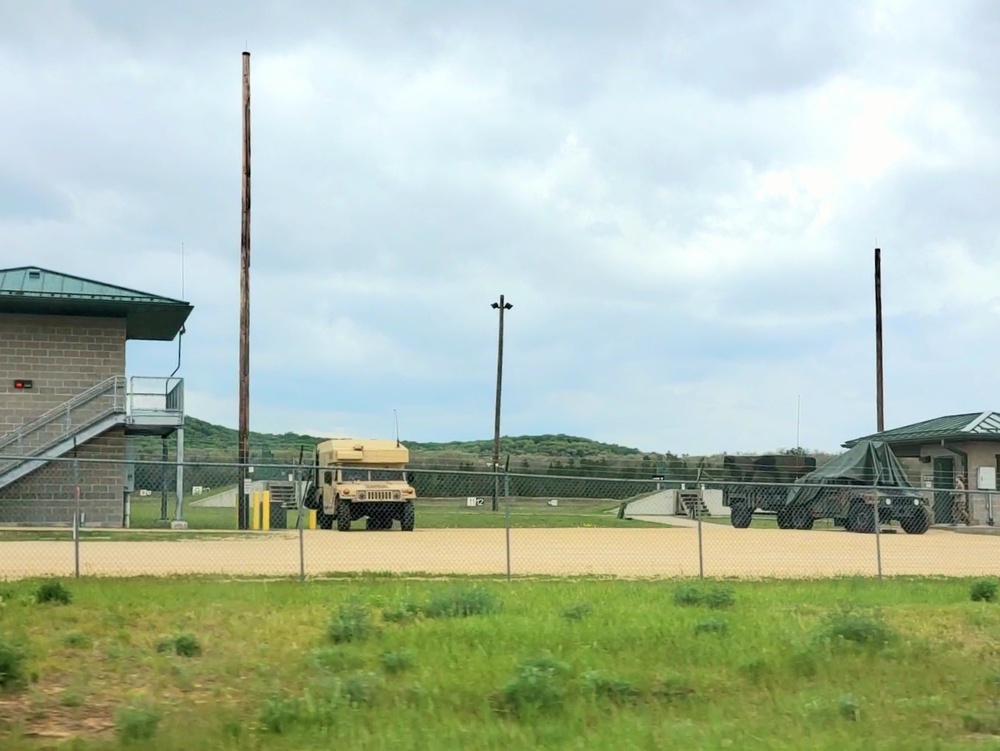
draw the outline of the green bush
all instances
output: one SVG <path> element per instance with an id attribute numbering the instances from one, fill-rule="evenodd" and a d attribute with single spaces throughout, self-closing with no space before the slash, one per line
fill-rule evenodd
<path id="1" fill-rule="evenodd" d="M 735 592 L 729 587 L 714 587 L 703 589 L 694 585 L 685 585 L 676 590 L 674 594 L 674 603 L 681 607 L 693 607 L 700 606 L 715 609 L 724 609 L 733 606 L 735 602 Z"/>
<path id="2" fill-rule="evenodd" d="M 201 655 L 202 649 L 197 637 L 189 633 L 184 633 L 162 639 L 157 643 L 157 652 L 171 652 L 179 656 L 186 657 L 195 657 Z"/>
<path id="3" fill-rule="evenodd" d="M 115 718 L 116 733 L 123 743 L 129 744 L 152 739 L 156 735 L 161 717 L 158 711 L 153 707 L 141 704 L 134 704 L 121 707 L 116 711 Z"/>
<path id="4" fill-rule="evenodd" d="M 497 613 L 501 610 L 501 604 L 497 596 L 485 589 L 478 587 L 462 587 L 433 596 L 423 609 L 424 615 L 430 618 L 458 618 Z"/>
<path id="5" fill-rule="evenodd" d="M 51 603 L 69 605 L 72 601 L 72 594 L 58 581 L 53 580 L 45 582 L 39 586 L 35 593 L 35 600 L 37 604 Z"/>
<path id="6" fill-rule="evenodd" d="M 869 614 L 848 608 L 827 616 L 820 628 L 818 634 L 820 638 L 828 642 L 851 643 L 861 646 L 880 649 L 892 643 L 896 638 L 895 631 L 877 614 Z"/>
<path id="7" fill-rule="evenodd" d="M 725 621 L 713 618 L 709 618 L 700 622 L 695 626 L 694 631 L 695 635 L 704 634 L 722 634 L 727 633 L 728 625 Z"/>
<path id="8" fill-rule="evenodd" d="M 995 580 L 982 579 L 973 583 L 970 588 L 970 599 L 977 602 L 981 601 L 988 602 L 992 602 L 996 600 L 998 595 L 998 584 Z"/>
<path id="9" fill-rule="evenodd" d="M 387 673 L 396 674 L 409 670 L 413 664 L 413 656 L 411 652 L 403 650 L 401 651 L 387 652 L 380 655 L 380 662 L 383 668 Z"/>
<path id="10" fill-rule="evenodd" d="M 529 714 L 550 712 L 560 707 L 566 694 L 565 678 L 570 669 L 568 665 L 554 660 L 549 657 L 539 657 L 522 662 L 517 668 L 514 678 L 502 689 L 500 698 L 502 708 L 518 716 Z"/>
<path id="11" fill-rule="evenodd" d="M 353 604 L 345 604 L 340 607 L 328 626 L 327 633 L 329 640 L 336 644 L 356 642 L 367 639 L 371 634 L 373 630 L 368 610 L 364 606 Z"/>
<path id="12" fill-rule="evenodd" d="M 618 704 L 623 704 L 633 702 L 640 698 L 641 692 L 639 688 L 627 680 L 609 677 L 598 671 L 591 670 L 584 674 L 583 679 L 590 693 L 595 697 L 601 699 L 607 699 Z"/>
<path id="13" fill-rule="evenodd" d="M 0 690 L 13 690 L 23 687 L 27 681 L 27 677 L 25 671 L 26 653 L 21 647 L 5 639 L 0 638 Z"/>

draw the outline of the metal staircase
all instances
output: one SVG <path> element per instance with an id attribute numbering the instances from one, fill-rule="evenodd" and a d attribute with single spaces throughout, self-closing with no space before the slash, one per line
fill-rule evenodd
<path id="1" fill-rule="evenodd" d="M 163 392 L 139 392 L 129 384 L 125 376 L 114 376 L 95 385 L 4 436 L 0 441 L 0 488 L 5 487 L 63 455 L 119 425 L 126 426 L 126 433 L 147 434 L 166 434 L 183 425 L 183 379 L 155 379 L 164 382 Z M 160 402 L 150 406 L 150 397 Z M 170 382 L 177 383 L 171 390 Z"/>

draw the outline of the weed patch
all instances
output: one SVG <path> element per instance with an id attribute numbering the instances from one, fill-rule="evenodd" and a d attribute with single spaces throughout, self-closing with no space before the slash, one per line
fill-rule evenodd
<path id="1" fill-rule="evenodd" d="M 997 600 L 998 594 L 998 583 L 994 580 L 982 579 L 971 583 L 969 596 L 971 600 L 975 602 L 993 602 Z"/>
<path id="2" fill-rule="evenodd" d="M 24 687 L 27 682 L 27 677 L 25 671 L 25 665 L 27 656 L 25 650 L 19 645 L 5 638 L 0 638 L 0 690 L 16 690 Z"/>
<path id="3" fill-rule="evenodd" d="M 526 660 L 519 665 L 513 678 L 502 690 L 500 696 L 500 707 L 519 717 L 542 713 L 549 713 L 561 707 L 568 688 L 566 683 L 570 669 L 569 665 L 546 656 Z"/>
<path id="4" fill-rule="evenodd" d="M 91 640 L 87 635 L 79 631 L 73 631 L 65 634 L 62 638 L 63 645 L 68 647 L 80 649 L 91 646 Z"/>
<path id="5" fill-rule="evenodd" d="M 896 639 L 896 634 L 878 613 L 867 613 L 850 608 L 846 608 L 827 615 L 816 635 L 823 641 L 834 644 L 848 643 L 874 649 L 881 649 L 893 643 Z"/>
<path id="6" fill-rule="evenodd" d="M 328 638 L 335 644 L 339 644 L 363 641 L 370 637 L 374 629 L 367 609 L 360 605 L 354 604 L 346 604 L 341 606 L 329 624 L 327 631 Z"/>
<path id="7" fill-rule="evenodd" d="M 37 604 L 44 604 L 49 603 L 65 605 L 71 604 L 72 600 L 72 594 L 58 581 L 54 580 L 42 583 L 35 592 L 35 600 Z"/>
<path id="8" fill-rule="evenodd" d="M 414 659 L 412 653 L 406 650 L 396 651 L 383 653 L 380 657 L 380 662 L 384 670 L 390 674 L 396 674 L 404 672 L 410 669 L 413 665 Z"/>
<path id="9" fill-rule="evenodd" d="M 726 621 L 714 618 L 709 618 L 696 624 L 694 631 L 695 635 L 708 634 L 714 634 L 721 635 L 726 633 L 728 629 L 728 624 Z"/>
<path id="10" fill-rule="evenodd" d="M 724 609 L 732 607 L 735 603 L 735 594 L 731 587 L 718 587 L 704 588 L 694 585 L 686 585 L 677 589 L 674 594 L 674 603 L 681 607 L 705 607 L 713 609 Z"/>
<path id="11" fill-rule="evenodd" d="M 189 633 L 184 633 L 169 637 L 162 638 L 157 644 L 156 650 L 161 653 L 169 652 L 182 657 L 194 657 L 202 655 L 202 648 L 196 636 Z"/>
<path id="12" fill-rule="evenodd" d="M 618 704 L 626 704 L 636 702 L 641 696 L 641 691 L 633 682 L 607 676 L 599 671 L 589 671 L 584 674 L 583 679 L 590 693 L 598 699 L 606 699 Z"/>
<path id="13" fill-rule="evenodd" d="M 580 621 L 587 617 L 592 611 L 592 607 L 590 603 L 586 602 L 577 602 L 570 605 L 562 611 L 562 617 L 567 620 L 572 621 Z"/>
<path id="14" fill-rule="evenodd" d="M 432 597 L 422 610 L 424 615 L 429 618 L 461 618 L 473 616 L 489 615 L 500 612 L 501 604 L 498 597 L 488 590 L 481 587 L 461 587 L 450 591 L 438 594 Z"/>
<path id="15" fill-rule="evenodd" d="M 161 718 L 159 711 L 155 708 L 146 704 L 131 704 L 120 707 L 115 713 L 115 727 L 116 733 L 123 743 L 128 744 L 137 743 L 150 740 L 156 736 Z"/>

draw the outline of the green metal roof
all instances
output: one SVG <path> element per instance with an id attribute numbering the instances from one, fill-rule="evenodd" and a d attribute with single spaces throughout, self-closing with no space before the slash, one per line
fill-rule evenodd
<path id="1" fill-rule="evenodd" d="M 893 446 L 921 444 L 944 441 L 972 440 L 977 441 L 1000 441 L 1000 413 L 987 411 L 944 416 L 896 428 L 845 442 L 842 446 L 849 448 L 866 439 L 885 441 Z"/>
<path id="2" fill-rule="evenodd" d="M 126 318 L 126 338 L 134 340 L 156 340 L 169 341 L 175 338 L 193 309 L 191 303 L 35 267 L 20 267 L 0 271 L 0 313 Z"/>

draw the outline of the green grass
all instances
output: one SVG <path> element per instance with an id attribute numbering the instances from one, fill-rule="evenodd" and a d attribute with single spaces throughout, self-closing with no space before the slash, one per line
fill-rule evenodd
<path id="1" fill-rule="evenodd" d="M 67 582 L 71 603 L 38 602 L 39 581 L 7 585 L 0 610 L 0 644 L 7 645 L 19 678 L 0 691 L 0 746 L 7 751 L 49 749 L 53 737 L 77 737 L 67 747 L 81 751 L 133 747 L 154 750 L 195 748 L 298 750 L 307 748 L 396 749 L 723 749 L 958 749 L 995 747 L 1000 720 L 1000 603 L 980 598 L 989 586 L 970 580 L 836 580 L 820 582 L 638 582 L 578 579 L 499 582 L 486 579 L 434 580 L 357 576 L 338 581 L 84 580 Z"/>
<path id="2" fill-rule="evenodd" d="M 237 509 L 196 507 L 185 501 L 184 517 L 188 524 L 188 531 L 173 531 L 154 528 L 160 516 L 160 500 L 133 500 L 131 511 L 131 529 L 122 531 L 84 527 L 81 531 L 82 538 L 92 540 L 136 541 L 156 539 L 183 540 L 210 537 L 237 537 L 246 535 L 237 530 Z M 510 515 L 512 527 L 523 528 L 585 527 L 622 528 L 661 527 L 657 523 L 618 519 L 615 501 L 572 500 L 561 501 L 558 507 L 550 507 L 540 500 L 529 499 L 513 502 Z M 507 522 L 503 505 L 496 513 L 488 507 L 468 508 L 456 500 L 418 500 L 417 505 L 417 527 L 429 529 L 486 528 L 503 528 Z M 7 540 L 71 540 L 71 531 L 64 528 L 40 531 L 11 529 L 0 530 L 0 542 Z M 298 513 L 290 510 L 287 516 L 287 529 L 296 529 Z M 355 520 L 352 529 L 365 529 L 365 520 Z M 174 505 L 171 501 L 168 505 L 168 517 L 174 514 Z"/>

